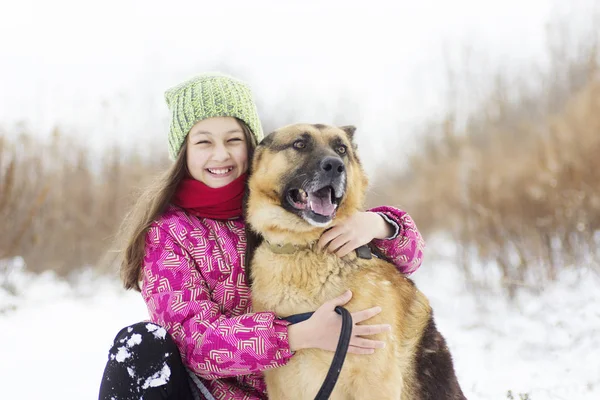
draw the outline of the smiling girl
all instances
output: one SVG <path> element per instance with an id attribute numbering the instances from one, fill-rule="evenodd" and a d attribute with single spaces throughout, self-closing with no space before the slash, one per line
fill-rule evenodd
<path id="1" fill-rule="evenodd" d="M 124 248 L 121 273 L 125 288 L 139 290 L 148 308 L 151 322 L 142 322 L 123 328 L 115 338 L 101 383 L 99 399 L 266 399 L 266 391 L 261 371 L 285 365 L 298 348 L 317 348 L 334 351 L 340 334 L 341 320 L 333 308 L 347 303 L 353 294 L 347 292 L 325 303 L 308 320 L 292 325 L 269 312 L 252 313 L 250 289 L 243 268 L 246 243 L 242 206 L 249 164 L 256 144 L 263 138 L 262 130 L 250 89 L 242 81 L 220 74 L 204 74 L 183 83 L 166 92 L 166 98 L 171 114 L 169 137 L 169 152 L 174 163 L 137 203 L 124 224 Z M 391 207 L 380 207 L 366 212 L 358 212 L 342 224 L 334 226 L 322 236 L 319 245 L 341 257 L 371 241 L 406 275 L 415 271 L 421 264 L 423 241 L 412 220 L 405 212 Z M 349 353 L 369 354 L 384 344 L 367 336 L 388 331 L 389 325 L 353 325 Z M 367 321 L 382 310 L 376 307 L 352 314 L 354 324 Z"/>

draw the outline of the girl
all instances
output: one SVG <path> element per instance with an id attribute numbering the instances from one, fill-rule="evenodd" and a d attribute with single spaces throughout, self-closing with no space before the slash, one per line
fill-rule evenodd
<path id="1" fill-rule="evenodd" d="M 266 391 L 261 371 L 285 365 L 296 349 L 317 348 L 335 351 L 342 321 L 333 308 L 348 303 L 352 294 L 348 292 L 322 305 L 309 320 L 292 325 L 269 312 L 251 313 L 250 292 L 244 270 L 245 234 L 242 207 L 247 171 L 255 146 L 262 138 L 262 130 L 250 89 L 237 79 L 218 74 L 205 74 L 185 82 L 166 92 L 166 100 L 172 115 L 168 140 L 170 156 L 175 162 L 136 205 L 126 221 L 126 245 L 121 270 L 125 287 L 141 291 L 152 321 L 125 327 L 115 338 L 100 388 L 100 399 L 266 399 Z M 380 207 L 366 212 L 359 212 L 345 222 L 335 226 L 323 235 L 317 246 L 342 256 L 371 241 L 407 275 L 420 267 L 424 243 L 412 220 L 405 212 L 389 207 Z M 349 353 L 369 354 L 384 344 L 364 337 L 388 331 L 389 325 L 354 325 Z M 382 311 L 377 307 L 352 314 L 354 323 L 365 322 Z"/>

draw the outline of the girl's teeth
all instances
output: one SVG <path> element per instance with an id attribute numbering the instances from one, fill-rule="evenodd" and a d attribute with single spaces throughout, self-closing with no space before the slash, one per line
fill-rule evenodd
<path id="1" fill-rule="evenodd" d="M 209 169 L 209 172 L 219 175 L 220 174 L 225 174 L 231 171 L 233 169 L 231 168 L 227 168 L 225 169 Z"/>

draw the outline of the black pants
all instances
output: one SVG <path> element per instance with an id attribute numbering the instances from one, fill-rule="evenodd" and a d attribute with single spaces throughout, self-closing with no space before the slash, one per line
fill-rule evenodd
<path id="1" fill-rule="evenodd" d="M 182 362 L 177 346 L 164 329 L 157 325 L 147 322 L 141 322 L 122 329 L 117 335 L 109 353 L 109 358 L 102 379 L 99 395 L 99 400 L 153 400 L 174 399 L 189 400 L 193 399 L 189 375 Z"/>

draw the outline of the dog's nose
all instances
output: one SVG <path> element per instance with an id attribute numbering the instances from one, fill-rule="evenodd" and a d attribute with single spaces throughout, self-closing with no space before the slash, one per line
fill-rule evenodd
<path id="1" fill-rule="evenodd" d="M 344 172 L 345 168 L 343 161 L 340 158 L 329 156 L 322 160 L 320 165 L 322 170 L 326 172 L 329 175 L 333 177 L 338 177 Z"/>

